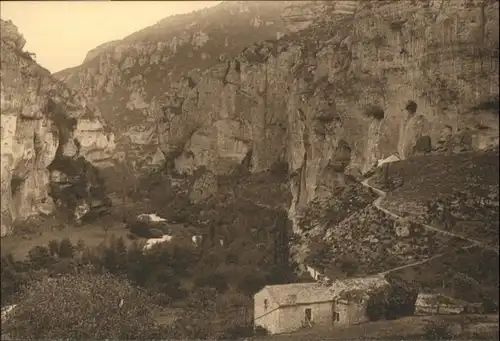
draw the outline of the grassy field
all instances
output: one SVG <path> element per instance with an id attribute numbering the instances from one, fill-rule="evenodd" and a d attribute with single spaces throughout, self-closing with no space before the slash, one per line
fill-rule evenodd
<path id="1" fill-rule="evenodd" d="M 455 340 L 468 340 L 472 339 L 481 340 L 498 340 L 498 315 L 456 315 L 452 316 L 433 316 L 425 317 L 413 316 L 390 321 L 380 321 L 344 327 L 310 329 L 301 331 L 295 333 L 252 338 L 249 340 L 256 341 L 307 340 L 311 341 L 344 340 L 414 340 L 425 340 L 424 334 L 426 326 L 439 319 L 442 319 L 449 323 L 458 323 L 462 326 L 463 331 Z"/>
<path id="2" fill-rule="evenodd" d="M 392 193 L 392 197 L 410 200 L 427 200 L 437 195 L 442 196 L 452 194 L 458 190 L 465 190 L 475 195 L 486 197 L 491 194 L 492 187 L 498 186 L 499 162 L 499 150 L 483 153 L 471 152 L 453 155 L 435 155 L 411 157 L 405 160 L 388 164 L 389 170 L 389 177 L 398 176 L 402 178 L 404 184 Z M 372 184 L 377 186 L 377 181 Z"/>
<path id="3" fill-rule="evenodd" d="M 18 233 L 0 238 L 1 246 L 1 252 L 2 256 L 6 254 L 11 253 L 15 258 L 24 259 L 32 248 L 39 245 L 47 245 L 52 239 L 60 240 L 68 237 L 75 245 L 80 239 L 89 247 L 97 246 L 101 243 L 112 238 L 114 236 L 119 237 L 123 237 L 126 243 L 132 242 L 126 237 L 129 232 L 121 222 L 113 219 L 106 219 L 101 221 L 90 224 L 85 224 L 81 226 L 69 226 L 50 229 L 47 226 L 41 227 L 39 231 L 28 233 Z M 103 227 L 106 223 L 107 231 Z M 49 224 L 49 221 L 45 221 L 45 224 Z"/>
<path id="4" fill-rule="evenodd" d="M 448 156 L 444 155 L 419 156 L 388 164 L 387 176 L 400 184 L 397 188 L 389 192 L 382 205 L 389 210 L 402 216 L 407 216 L 414 220 L 425 222 L 442 229 L 469 237 L 488 241 L 498 246 L 499 192 L 499 150 L 482 153 L 472 152 Z M 441 211 L 429 211 L 428 204 L 440 204 L 447 199 L 450 215 L 449 224 L 440 221 Z M 385 191 L 383 171 L 381 168 L 375 176 L 370 179 L 370 184 Z"/>
<path id="5" fill-rule="evenodd" d="M 499 297 L 498 293 L 499 273 L 498 268 L 499 256 L 492 252 L 475 247 L 458 252 L 452 252 L 448 253 L 442 257 L 434 259 L 427 263 L 397 271 L 388 275 L 401 278 L 418 283 L 421 287 L 423 291 L 436 291 L 454 297 L 466 300 L 472 302 L 480 302 L 482 297 L 489 297 L 494 301 L 498 302 Z"/>

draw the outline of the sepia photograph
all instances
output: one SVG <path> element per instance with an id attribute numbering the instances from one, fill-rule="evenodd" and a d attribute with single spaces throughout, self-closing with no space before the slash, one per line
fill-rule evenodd
<path id="1" fill-rule="evenodd" d="M 0 5 L 1 299 L 1 340 L 90 340 L 391 341 L 499 340 L 499 136 L 499 0 L 175 1 L 1 1 Z"/>

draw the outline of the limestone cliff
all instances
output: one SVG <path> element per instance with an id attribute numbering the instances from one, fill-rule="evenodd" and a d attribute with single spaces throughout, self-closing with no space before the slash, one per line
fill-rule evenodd
<path id="1" fill-rule="evenodd" d="M 106 131 L 104 123 L 98 112 L 90 108 L 83 97 L 74 91 L 70 91 L 65 85 L 51 76 L 50 72 L 38 65 L 33 59 L 33 55 L 23 50 L 25 40 L 12 22 L 1 20 L 1 27 L 1 117 L 1 236 L 12 232 L 13 223 L 38 214 L 51 214 L 59 207 L 65 207 L 78 218 L 87 213 L 92 206 L 102 206 L 106 197 L 94 167 L 109 167 L 114 147 L 114 135 Z"/>
<path id="2" fill-rule="evenodd" d="M 106 43 L 89 52 L 85 60 L 81 66 L 56 73 L 55 76 L 74 88 L 81 89 L 100 109 L 117 138 L 117 160 L 130 161 L 128 165 L 138 171 L 163 162 L 165 158 L 157 148 L 157 135 L 155 123 L 159 113 L 167 108 L 166 97 L 172 85 L 181 79 L 191 88 L 198 82 L 203 71 L 238 53 L 246 46 L 260 40 L 273 39 L 285 32 L 284 24 L 280 17 L 281 11 L 287 3 L 278 1 L 268 2 L 231 1 L 222 3 L 212 8 L 177 16 L 169 17 L 152 26 L 137 32 L 121 40 Z M 182 98 L 169 98 L 173 106 L 180 105 Z"/>
<path id="3" fill-rule="evenodd" d="M 498 144 L 498 2 L 457 0 L 409 1 L 337 1 L 299 2 L 283 12 L 283 24 L 289 34 L 250 45 L 235 57 L 220 56 L 217 64 L 206 71 L 201 68 L 188 71 L 189 65 L 178 61 L 180 54 L 164 54 L 178 48 L 179 37 L 172 38 L 169 49 L 141 42 L 142 33 L 135 36 L 137 47 L 115 47 L 112 51 L 101 54 L 78 69 L 64 71 L 59 76 L 71 84 L 82 86 L 94 93 L 109 91 L 96 102 L 102 108 L 111 107 L 129 129 L 128 135 L 132 144 L 148 146 L 152 153 L 158 147 L 179 173 L 191 173 L 202 165 L 217 174 L 225 173 L 241 162 L 255 172 L 266 170 L 278 163 L 287 163 L 294 197 L 291 213 L 299 206 L 306 206 L 313 198 L 328 197 L 344 180 L 344 173 L 358 175 L 369 171 L 377 161 L 393 154 L 403 158 L 416 154 L 436 152 L 458 152 L 473 149 L 483 150 Z M 188 59 L 198 51 L 195 42 L 203 40 L 189 36 L 191 43 L 184 45 Z M 143 116 L 131 115 L 118 105 L 121 100 Z M 125 51 L 143 51 L 125 59 Z M 220 8 L 245 8 L 223 3 Z M 160 80 L 153 82 L 151 76 L 154 72 Z M 182 72 L 183 77 L 172 77 L 175 72 Z M 139 74 L 135 73 L 137 67 L 146 68 Z M 167 70 L 168 65 L 176 66 L 174 70 Z"/>
<path id="4" fill-rule="evenodd" d="M 275 163 L 286 162 L 289 166 L 294 203 L 292 213 L 296 205 L 304 206 L 317 196 L 328 196 L 343 180 L 343 173 L 360 174 L 369 171 L 377 161 L 394 154 L 403 158 L 417 154 L 433 152 L 457 152 L 474 149 L 482 150 L 498 144 L 498 2 L 445 1 L 346 1 L 315 4 L 316 19 L 305 18 L 301 29 L 280 39 L 253 44 L 235 58 L 220 63 L 206 72 L 195 82 L 183 81 L 171 90 L 161 112 L 163 123 L 158 130 L 161 147 L 167 157 L 173 158 L 177 171 L 189 173 L 202 165 L 219 174 L 247 159 L 251 171 L 267 170 Z"/>

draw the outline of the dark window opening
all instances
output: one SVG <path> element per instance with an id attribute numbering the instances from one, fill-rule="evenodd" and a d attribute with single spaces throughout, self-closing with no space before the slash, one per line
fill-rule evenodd
<path id="1" fill-rule="evenodd" d="M 264 299 L 264 310 L 267 310 L 268 308 L 268 300 L 266 299 Z"/>
<path id="2" fill-rule="evenodd" d="M 335 321 L 338 322 L 340 321 L 340 315 L 337 311 L 335 314 Z"/>
<path id="3" fill-rule="evenodd" d="M 309 321 L 308 322 L 312 321 L 312 310 L 310 308 L 306 308 L 308 309 L 305 309 L 305 321 Z"/>

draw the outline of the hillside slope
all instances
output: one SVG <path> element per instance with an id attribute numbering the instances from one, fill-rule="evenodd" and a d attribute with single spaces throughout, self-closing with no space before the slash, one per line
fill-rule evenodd
<path id="1" fill-rule="evenodd" d="M 483 150 L 499 144 L 498 113 L 494 104 L 498 102 L 498 2 L 466 2 L 445 0 L 430 2 L 396 1 L 352 2 L 350 7 L 336 7 L 338 2 L 330 2 L 317 17 L 314 24 L 278 40 L 257 43 L 247 48 L 235 58 L 220 64 L 205 72 L 199 80 L 180 82 L 165 94 L 164 110 L 160 111 L 157 135 L 163 153 L 180 173 L 191 173 L 202 165 L 217 173 L 224 173 L 245 160 L 250 170 L 256 172 L 268 169 L 280 162 L 286 162 L 290 171 L 290 186 L 294 196 L 291 214 L 317 197 L 330 197 L 335 187 L 342 185 L 342 174 L 346 172 L 357 175 L 371 169 L 376 160 L 396 153 L 402 158 L 434 151 L 453 153 L 470 150 Z"/>
<path id="2" fill-rule="evenodd" d="M 179 81 L 185 82 L 191 86 L 199 81 L 202 73 L 207 69 L 237 54 L 246 46 L 260 40 L 273 39 L 284 33 L 286 29 L 280 15 L 286 3 L 281 1 L 265 2 L 230 1 L 222 3 L 214 7 L 186 14 L 168 17 L 121 40 L 106 43 L 89 52 L 83 64 L 77 67 L 58 72 L 54 75 L 71 87 L 81 89 L 99 108 L 117 136 L 118 152 L 115 159 L 133 159 L 136 170 L 163 162 L 163 158 L 157 151 L 157 136 L 154 123 L 165 106 L 165 97 L 172 85 Z M 171 100 L 182 101 L 182 96 Z"/>
<path id="3" fill-rule="evenodd" d="M 202 165 L 217 173 L 226 173 L 245 160 L 250 170 L 256 172 L 268 169 L 278 162 L 287 162 L 291 175 L 290 184 L 294 197 L 290 213 L 319 196 L 327 196 L 342 183 L 341 175 L 344 171 L 357 175 L 368 171 L 378 160 L 397 153 L 401 158 L 436 151 L 452 153 L 469 150 L 482 150 L 498 144 L 499 135 L 498 122 L 498 1 L 351 1 L 276 3 L 271 11 L 261 3 L 224 3 L 205 12 L 194 13 L 201 22 L 210 23 L 215 13 L 241 13 L 254 8 L 265 21 L 251 32 L 264 32 L 258 39 L 272 38 L 271 27 L 294 31 L 276 40 L 271 39 L 248 46 L 234 58 L 221 58 L 216 65 L 203 72 L 209 63 L 198 61 L 192 64 L 188 60 L 210 46 L 210 38 L 200 50 L 194 45 L 198 40 L 191 37 L 191 44 L 184 45 L 187 58 L 179 52 L 165 57 L 165 64 L 155 64 L 160 57 L 157 46 L 147 49 L 146 30 L 123 41 L 135 41 L 130 47 L 117 47 L 90 60 L 81 67 L 59 73 L 61 79 L 94 95 L 103 112 L 114 113 L 110 120 L 121 125 L 120 131 L 125 131 L 120 142 L 123 153 L 115 155 L 133 161 L 136 168 L 153 163 L 163 163 L 165 159 L 180 173 L 191 173 Z M 233 52 L 250 43 L 254 38 L 230 45 Z M 214 32 L 214 44 L 227 35 L 218 27 Z M 280 27 L 275 20 L 281 12 L 285 20 Z M 166 65 L 175 65 L 175 69 L 163 71 Z M 127 55 L 137 50 L 143 57 Z M 227 17 L 217 14 L 218 22 Z M 266 19 L 276 24 L 265 25 Z"/>

